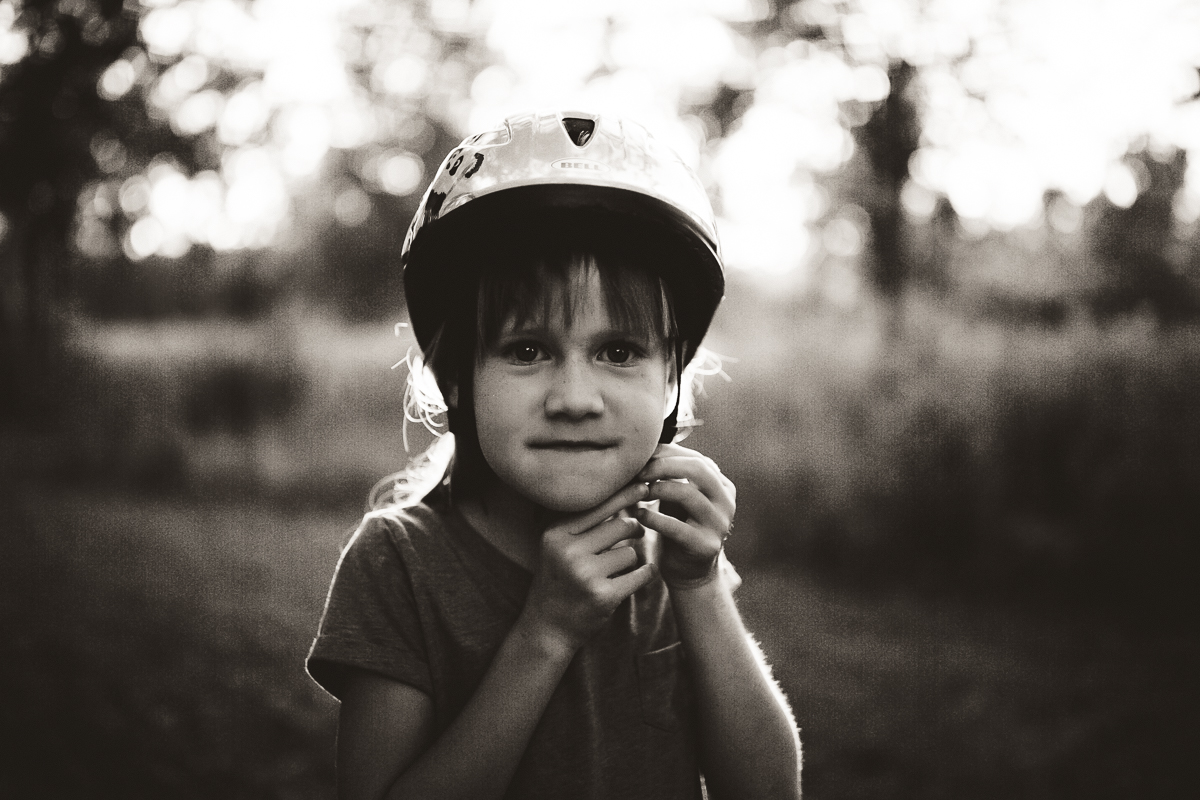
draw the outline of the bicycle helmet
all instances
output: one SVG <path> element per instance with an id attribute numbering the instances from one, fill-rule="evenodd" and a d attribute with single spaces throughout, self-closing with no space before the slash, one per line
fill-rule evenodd
<path id="1" fill-rule="evenodd" d="M 452 309 L 451 296 L 472 277 L 464 271 L 483 269 L 487 259 L 453 257 L 472 243 L 478 253 L 487 253 L 489 235 L 501 230 L 505 236 L 537 235 L 538 228 L 575 215 L 602 220 L 612 235 L 655 246 L 655 268 L 671 290 L 679 333 L 684 345 L 677 354 L 679 373 L 694 355 L 723 296 L 725 280 L 713 211 L 706 192 L 694 172 L 672 151 L 636 122 L 605 114 L 554 112 L 523 114 L 507 118 L 499 128 L 469 137 L 447 155 L 426 191 L 407 232 L 401 256 L 410 322 L 421 349 L 426 350 Z"/>

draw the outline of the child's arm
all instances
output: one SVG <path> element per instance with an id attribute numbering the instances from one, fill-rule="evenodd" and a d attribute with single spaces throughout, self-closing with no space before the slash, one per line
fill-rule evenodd
<path id="1" fill-rule="evenodd" d="M 686 522 L 646 508 L 639 511 L 641 521 L 664 536 L 661 570 L 667 583 L 698 699 L 702 764 L 711 798 L 798 798 L 800 793 L 800 745 L 796 727 L 782 693 L 771 678 L 764 659 L 742 624 L 730 589 L 717 566 L 724 539 L 729 533 L 734 511 L 734 487 L 709 458 L 677 445 L 662 445 L 638 478 L 652 483 L 649 497 L 682 506 L 687 516 Z"/>
<path id="2" fill-rule="evenodd" d="M 771 678 L 763 656 L 743 626 L 730 591 L 722 576 L 701 587 L 672 590 L 672 601 L 699 702 L 703 767 L 710 798 L 717 800 L 729 798 L 798 798 L 800 794 L 800 745 L 796 727 L 781 691 Z"/>
<path id="3" fill-rule="evenodd" d="M 339 722 L 338 767 L 339 796 L 344 800 L 391 798 L 488 798 L 502 796 L 546 706 L 576 650 L 607 621 L 618 604 L 654 578 L 653 568 L 647 564 L 621 576 L 638 559 L 632 548 L 608 549 L 633 535 L 634 520 L 609 517 L 647 497 L 645 484 L 633 484 L 593 511 L 548 530 L 543 538 L 541 560 L 523 611 L 502 644 L 474 695 L 451 725 L 434 739 L 432 702 L 421 690 L 360 670 L 347 679 Z"/>

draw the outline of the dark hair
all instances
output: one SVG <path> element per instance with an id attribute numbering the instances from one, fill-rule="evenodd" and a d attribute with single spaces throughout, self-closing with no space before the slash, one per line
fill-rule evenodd
<path id="1" fill-rule="evenodd" d="M 672 351 L 677 335 L 672 299 L 664 281 L 638 265 L 630 255 L 611 248 L 589 248 L 576 245 L 556 252 L 546 250 L 487 273 L 480 277 L 477 297 L 476 332 L 474 346 L 477 354 L 496 341 L 506 323 L 511 321 L 518 326 L 534 321 L 545 322 L 551 317 L 556 301 L 560 301 L 564 324 L 570 328 L 583 300 L 575 294 L 575 271 L 595 274 L 599 280 L 605 310 L 611 319 L 621 327 L 661 341 Z"/>

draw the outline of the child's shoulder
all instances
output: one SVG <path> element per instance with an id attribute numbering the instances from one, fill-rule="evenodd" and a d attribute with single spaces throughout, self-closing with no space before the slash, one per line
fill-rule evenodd
<path id="1" fill-rule="evenodd" d="M 440 573 L 461 559 L 464 546 L 470 551 L 469 537 L 462 531 L 463 523 L 451 504 L 449 487 L 444 481 L 415 503 L 385 507 L 367 512 L 344 550 L 344 557 L 400 562 L 410 571 L 434 570 Z"/>
<path id="2" fill-rule="evenodd" d="M 343 553 L 338 570 L 347 574 L 368 576 L 367 582 L 384 585 L 398 578 L 417 597 L 439 605 L 454 604 L 460 587 L 469 584 L 487 587 L 482 591 L 501 594 L 501 599 L 516 592 L 529 578 L 517 574 L 521 568 L 506 563 L 503 556 L 482 539 L 450 504 L 427 498 L 416 505 L 377 510 L 367 513 Z"/>
<path id="3" fill-rule="evenodd" d="M 401 547 L 405 549 L 432 541 L 443 539 L 450 524 L 448 509 L 423 501 L 412 506 L 384 508 L 366 512 L 347 547 L 374 549 L 385 547 Z"/>

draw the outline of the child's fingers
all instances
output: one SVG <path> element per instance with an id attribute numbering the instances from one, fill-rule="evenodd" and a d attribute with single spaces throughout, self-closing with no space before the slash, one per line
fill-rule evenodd
<path id="1" fill-rule="evenodd" d="M 590 555 L 600 554 L 608 550 L 621 541 L 633 538 L 640 538 L 643 533 L 637 520 L 632 517 L 614 517 L 598 524 L 581 534 L 575 534 L 570 544 L 570 548 L 578 548 Z"/>
<path id="2" fill-rule="evenodd" d="M 615 547 L 596 556 L 596 564 L 600 574 L 607 578 L 611 578 L 625 572 L 637 566 L 639 559 L 634 547 Z"/>
<path id="3" fill-rule="evenodd" d="M 558 529 L 573 534 L 579 534 L 594 527 L 623 509 L 629 507 L 646 498 L 648 491 L 644 483 L 636 482 L 628 485 L 619 491 L 598 507 L 580 516 L 555 526 Z"/>
<path id="4" fill-rule="evenodd" d="M 646 499 L 671 501 L 681 505 L 687 512 L 690 520 L 706 528 L 722 533 L 728 531 L 732 522 L 732 511 L 719 508 L 693 484 L 667 480 L 654 482 L 651 486 Z"/>
<path id="5" fill-rule="evenodd" d="M 712 549 L 714 540 L 707 541 L 704 532 L 687 523 L 665 514 L 644 507 L 638 511 L 639 518 L 646 527 L 657 531 L 687 551 L 700 556 Z M 721 545 L 717 544 L 717 551 Z"/>
<path id="6" fill-rule="evenodd" d="M 672 480 L 685 479 L 699 487 L 701 491 L 715 503 L 732 503 L 735 495 L 734 485 L 723 475 L 712 461 L 706 458 L 697 458 L 685 456 L 669 456 L 653 459 L 638 473 L 638 479 L 648 482 L 659 480 Z"/>
<path id="7" fill-rule="evenodd" d="M 670 588 L 685 588 L 706 584 L 711 580 L 715 573 L 726 533 L 697 527 L 651 509 L 640 509 L 639 516 L 645 526 L 659 532 L 669 544 L 662 552 L 661 568 L 664 579 Z"/>
<path id="8" fill-rule="evenodd" d="M 625 574 L 611 579 L 610 583 L 614 592 L 621 598 L 627 598 L 654 580 L 657 571 L 653 564 L 647 563 Z"/>
<path id="9" fill-rule="evenodd" d="M 699 486 L 702 492 L 731 518 L 736 507 L 736 486 L 721 471 L 715 461 L 701 453 L 675 444 L 667 444 L 658 446 L 654 455 L 639 473 L 638 479 L 649 482 L 657 480 L 686 480 Z"/>

